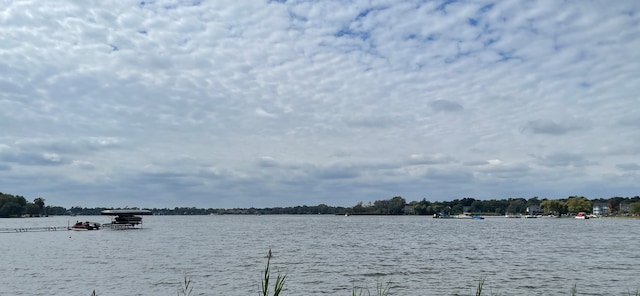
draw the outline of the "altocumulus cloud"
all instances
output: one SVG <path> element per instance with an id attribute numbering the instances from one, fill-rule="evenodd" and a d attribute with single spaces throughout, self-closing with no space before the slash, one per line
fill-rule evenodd
<path id="1" fill-rule="evenodd" d="M 223 207 L 276 206 L 311 204 L 349 205 L 401 195 L 407 199 L 500 198 L 517 196 L 564 197 L 577 194 L 593 197 L 637 195 L 639 139 L 640 47 L 640 2 L 528 1 L 524 3 L 484 1 L 317 1 L 166 1 L 131 2 L 11 1 L 0 9 L 0 176 L 3 192 L 45 198 L 47 203 L 65 206 Z"/>

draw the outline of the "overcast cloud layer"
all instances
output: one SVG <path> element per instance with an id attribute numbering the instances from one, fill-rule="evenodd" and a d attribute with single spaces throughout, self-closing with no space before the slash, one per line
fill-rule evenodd
<path id="1" fill-rule="evenodd" d="M 640 1 L 294 1 L 210 1 L 3 1 L 0 15 L 0 191 L 63 206 L 150 207 L 261 207 L 327 204 L 350 206 L 400 195 L 409 200 L 448 200 L 470 196 L 478 199 L 520 197 L 561 198 L 576 194 L 590 198 L 640 195 Z"/>

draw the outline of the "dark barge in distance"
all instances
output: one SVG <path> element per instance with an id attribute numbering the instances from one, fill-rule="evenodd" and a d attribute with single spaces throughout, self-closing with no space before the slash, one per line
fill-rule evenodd
<path id="1" fill-rule="evenodd" d="M 112 217 L 111 223 L 104 225 L 114 229 L 133 229 L 142 228 L 142 215 L 152 215 L 152 212 L 148 210 L 121 209 L 115 209 L 113 210 L 102 210 L 101 215 L 113 216 Z"/>

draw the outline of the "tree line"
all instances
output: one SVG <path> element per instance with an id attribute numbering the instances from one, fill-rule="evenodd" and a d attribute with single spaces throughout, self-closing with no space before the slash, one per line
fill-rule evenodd
<path id="1" fill-rule="evenodd" d="M 30 203 L 24 196 L 7 194 L 0 192 L 0 217 L 4 218 L 11 217 L 19 217 L 28 216 L 32 217 L 36 216 L 57 215 L 63 215 L 67 213 L 66 209 L 62 207 L 55 207 L 45 206 L 45 199 L 40 197 L 36 198 Z"/>
<path id="2" fill-rule="evenodd" d="M 524 198 L 493 199 L 487 200 L 479 200 L 472 198 L 468 198 L 456 199 L 452 201 L 432 202 L 423 199 L 422 201 L 409 203 L 414 206 L 416 214 L 429 215 L 438 213 L 457 214 L 464 212 L 492 215 L 525 214 L 542 214 L 559 216 L 572 213 L 584 212 L 591 213 L 595 204 L 605 205 L 608 213 L 613 215 L 618 214 L 636 214 L 640 213 L 640 196 L 626 197 L 599 198 L 590 200 L 583 196 L 570 196 L 566 198 L 556 199 L 550 199 L 534 197 L 528 199 Z"/>
<path id="3" fill-rule="evenodd" d="M 287 214 L 380 215 L 427 215 L 442 214 L 456 215 L 464 212 L 488 215 L 531 214 L 531 209 L 535 209 L 536 214 L 545 214 L 559 216 L 572 213 L 583 212 L 591 213 L 595 204 L 604 205 L 610 215 L 640 215 L 640 196 L 630 197 L 618 197 L 591 199 L 581 196 L 571 196 L 560 199 L 551 199 L 534 197 L 530 198 L 514 198 L 481 200 L 468 197 L 446 201 L 429 201 L 425 198 L 420 201 L 407 202 L 402 196 L 396 196 L 391 198 L 367 203 L 360 202 L 351 207 L 330 206 L 325 204 L 310 206 L 277 207 L 267 208 L 234 208 L 230 209 L 218 208 L 177 207 L 173 208 L 155 208 L 149 209 L 156 215 L 218 215 L 229 214 L 252 215 Z M 30 202 L 22 196 L 0 193 L 0 217 L 12 217 L 60 215 L 98 215 L 107 208 L 89 208 L 77 206 L 68 209 L 60 206 L 46 206 L 44 198 L 39 197 Z"/>

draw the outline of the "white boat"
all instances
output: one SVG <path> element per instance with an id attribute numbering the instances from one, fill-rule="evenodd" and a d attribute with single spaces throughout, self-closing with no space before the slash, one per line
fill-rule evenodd
<path id="1" fill-rule="evenodd" d="M 584 212 L 579 212 L 575 217 L 575 219 L 589 219 L 589 216 Z"/>
<path id="2" fill-rule="evenodd" d="M 455 218 L 460 219 L 473 219 L 473 218 L 470 214 L 466 213 L 462 213 L 464 214 L 460 214 L 456 216 L 455 217 Z"/>
<path id="3" fill-rule="evenodd" d="M 480 220 L 484 219 L 484 217 L 477 215 L 472 215 L 469 213 L 462 213 L 464 214 L 460 214 L 456 216 L 455 217 L 455 218 L 460 219 L 480 219 Z"/>

